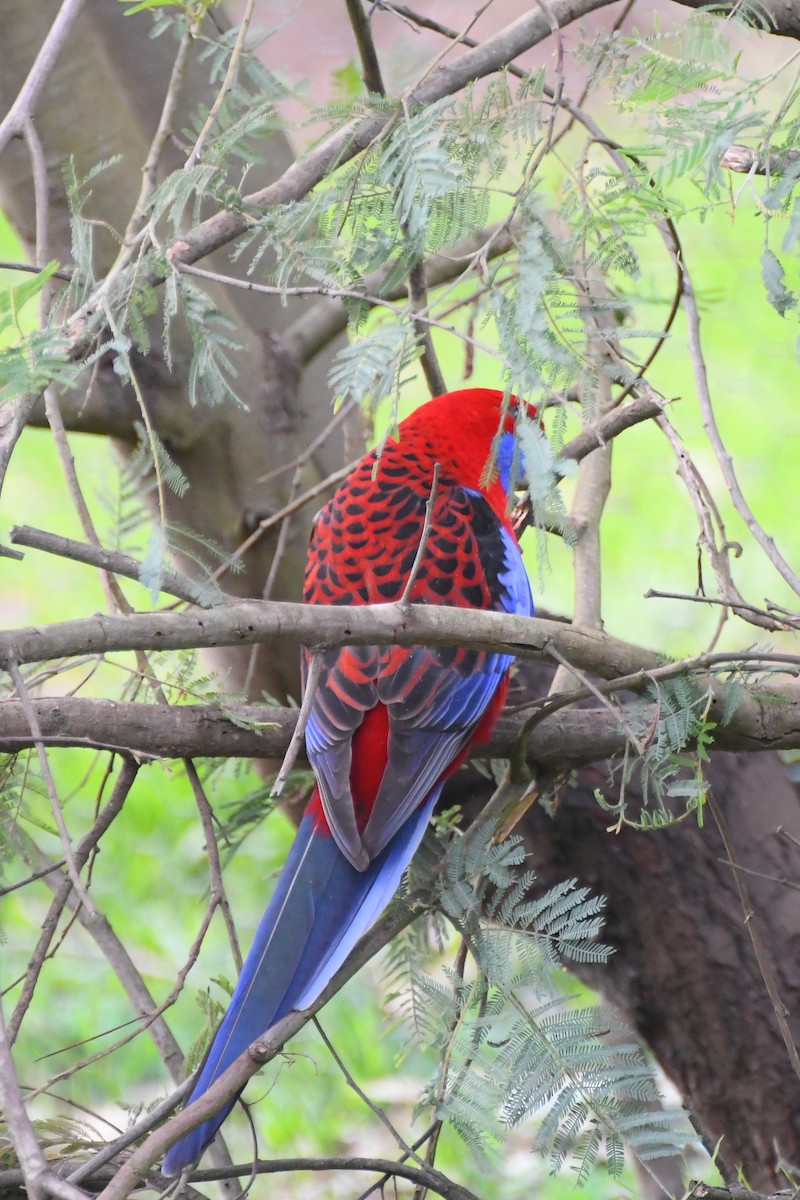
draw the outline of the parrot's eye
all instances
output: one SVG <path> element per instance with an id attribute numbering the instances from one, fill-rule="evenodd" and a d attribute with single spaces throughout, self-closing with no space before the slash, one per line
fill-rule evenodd
<path id="1" fill-rule="evenodd" d="M 536 407 L 525 399 L 512 394 L 503 404 L 502 409 L 505 418 L 504 423 L 504 431 L 511 431 L 520 417 L 535 420 L 539 419 Z"/>

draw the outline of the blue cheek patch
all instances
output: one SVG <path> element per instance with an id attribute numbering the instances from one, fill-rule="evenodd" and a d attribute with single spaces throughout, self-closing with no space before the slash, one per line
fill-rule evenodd
<path id="1" fill-rule="evenodd" d="M 496 464 L 501 484 L 507 495 L 511 496 L 512 484 L 518 488 L 524 478 L 524 459 L 521 451 L 512 432 L 504 432 L 501 437 L 496 459 Z"/>

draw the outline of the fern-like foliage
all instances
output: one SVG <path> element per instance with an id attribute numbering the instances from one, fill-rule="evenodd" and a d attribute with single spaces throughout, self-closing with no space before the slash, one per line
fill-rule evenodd
<path id="1" fill-rule="evenodd" d="M 419 353 L 410 327 L 401 323 L 385 322 L 363 338 L 347 346 L 338 353 L 329 371 L 329 381 L 332 392 L 337 399 L 350 395 L 360 402 L 369 396 L 374 403 L 396 395 L 403 378 L 403 372 Z"/>
<path id="2" fill-rule="evenodd" d="M 495 1162 L 506 1132 L 537 1115 L 539 1123 L 532 1145 L 547 1157 L 554 1172 L 568 1163 L 582 1184 L 602 1151 L 612 1174 L 622 1171 L 625 1143 L 641 1159 L 678 1152 L 691 1136 L 681 1117 L 662 1111 L 651 1067 L 615 1015 L 602 1008 L 573 1004 L 568 995 L 564 964 L 569 961 L 603 963 L 612 950 L 598 940 L 602 927 L 603 901 L 569 879 L 537 897 L 520 839 L 512 837 L 495 845 L 490 829 L 479 835 L 452 835 L 438 870 L 436 904 L 461 937 L 469 951 L 468 968 L 434 977 L 422 969 L 420 933 L 409 933 L 393 948 L 387 971 L 394 1009 L 413 1029 L 414 1039 L 437 1050 L 441 1063 L 419 1102 L 453 1125 L 485 1170 Z"/>
<path id="3" fill-rule="evenodd" d="M 192 341 L 193 351 L 189 373 L 189 400 L 194 405 L 204 403 L 212 405 L 230 402 L 241 403 L 235 389 L 236 370 L 231 356 L 242 347 L 231 335 L 232 321 L 223 315 L 205 291 L 185 277 L 173 272 L 164 287 L 164 346 L 166 361 L 171 362 L 169 331 L 170 322 L 180 316 L 184 320 Z"/>

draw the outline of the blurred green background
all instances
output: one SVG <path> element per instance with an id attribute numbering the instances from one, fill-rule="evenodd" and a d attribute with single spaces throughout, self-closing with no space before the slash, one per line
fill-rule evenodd
<path id="1" fill-rule="evenodd" d="M 797 487 L 800 434 L 795 318 L 782 318 L 768 305 L 759 274 L 764 229 L 755 197 L 747 190 L 734 210 L 720 204 L 704 219 L 686 217 L 679 227 L 702 307 L 704 345 L 719 424 L 752 510 L 791 560 L 798 553 Z M 697 584 L 696 524 L 666 442 L 654 426 L 642 425 L 626 433 L 614 447 L 614 485 L 602 528 L 606 631 L 678 656 L 700 652 L 713 636 L 719 613 L 700 605 L 642 598 L 648 588 L 691 593 Z M 93 870 L 92 895 L 134 957 L 157 999 L 167 995 L 202 917 L 207 881 L 203 844 L 190 787 L 178 764 L 145 766 L 109 838 L 120 853 L 101 853 Z M 294 1041 L 287 1059 L 269 1066 L 247 1091 L 252 1099 L 267 1094 L 280 1074 L 279 1089 L 257 1109 L 263 1152 L 278 1148 L 283 1155 L 326 1153 L 392 1153 L 391 1141 L 344 1082 L 312 1028 Z M 15 1051 L 27 1084 L 36 1085 L 113 1040 L 129 1006 L 90 939 L 74 928 L 64 948 L 44 966 L 43 992 L 56 1002 L 31 1008 Z M 323 1013 L 322 1024 L 363 1088 L 398 1119 L 407 1138 L 424 1128 L 422 1119 L 410 1131 L 406 1120 L 434 1060 L 417 1050 L 398 1068 L 404 1037 L 379 1006 L 379 964 L 351 983 Z M 748 600 L 792 603 L 788 590 L 733 513 L 702 430 L 681 318 L 650 376 L 662 393 L 675 399 L 672 418 L 714 490 L 732 537 L 745 547 L 734 569 Z M 103 594 L 92 570 L 28 550 L 22 564 L 0 559 L 3 624 L 13 626 L 78 617 L 103 608 Z M 0 538 L 18 521 L 80 538 L 50 434 L 28 430 L 16 451 L 3 495 Z M 114 1055 L 51 1090 L 123 1127 L 128 1119 L 119 1098 L 134 1108 L 160 1098 L 169 1089 L 162 1066 L 147 1037 L 142 1035 Z M 289 824 L 278 812 L 247 839 L 225 877 L 242 944 L 245 949 L 292 836 Z M 235 975 L 221 920 L 217 917 L 186 988 L 167 1018 L 185 1048 L 201 1030 L 204 1018 L 195 993 L 206 988 L 224 1004 L 224 992 L 209 980 Z M 50 897 L 43 886 L 5 895 L 0 902 L 4 987 L 23 974 Z M 106 765 L 95 755 L 53 751 L 52 757 L 69 824 L 80 830 L 91 820 Z M 671 298 L 675 279 L 656 238 L 639 247 L 643 276 L 630 286 L 638 325 L 657 329 Z M 551 537 L 548 568 L 536 560 L 536 539 L 527 534 L 526 552 L 538 602 L 546 610 L 570 614 L 572 587 L 569 551 Z M 523 1128 L 510 1135 L 501 1181 L 491 1184 L 493 1197 L 528 1197 L 546 1174 L 546 1165 L 530 1160 L 531 1131 Z M 103 440 L 73 436 L 72 449 L 101 530 L 106 520 L 96 492 L 118 469 L 113 447 Z M 226 763 L 209 783 L 219 816 L 260 784 L 254 772 Z M 446 1133 L 439 1162 L 442 1169 L 481 1191 L 483 1183 L 458 1140 Z M 292 1182 L 292 1196 L 353 1195 L 353 1182 Z M 29 814 L 36 839 L 57 857 L 46 800 L 40 798 Z M 436 338 L 447 377 L 455 386 L 461 378 L 463 352 L 444 337 Z M 740 648 L 758 640 L 753 629 L 731 619 L 720 644 Z M 589 1188 L 596 1197 L 616 1195 L 634 1185 L 630 1174 L 616 1184 L 597 1171 Z M 122 657 L 86 690 L 101 695 L 116 672 L 118 687 L 130 665 Z M 250 1151 L 245 1123 L 240 1119 L 227 1125 L 237 1159 Z M 496 367 L 478 353 L 472 384 L 496 386 Z M 0 226 L 0 258 L 13 259 L 20 253 L 8 228 Z M 573 1188 L 569 1173 L 546 1185 L 551 1198 Z M 137 608 L 151 605 L 143 588 L 125 585 Z M 42 1099 L 36 1109 L 41 1115 L 65 1112 L 63 1104 Z M 26 873 L 18 862 L 3 865 L 6 884 Z M 412 404 L 425 396 L 419 383 L 405 393 Z M 62 676 L 58 687 L 77 684 L 81 671 Z M 12 986 L 3 1001 L 8 1013 L 18 991 Z M 0 287 L 19 280 L 4 271 Z"/>

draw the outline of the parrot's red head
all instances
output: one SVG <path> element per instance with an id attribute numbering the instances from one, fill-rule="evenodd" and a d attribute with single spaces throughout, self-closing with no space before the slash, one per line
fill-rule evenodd
<path id="1" fill-rule="evenodd" d="M 462 485 L 485 494 L 497 514 L 505 521 L 507 516 L 509 483 L 514 453 L 514 429 L 520 417 L 537 420 L 537 408 L 523 399 L 496 389 L 468 388 L 441 395 L 422 405 L 399 425 L 400 444 L 407 440 L 424 442 L 427 454 Z"/>
<path id="2" fill-rule="evenodd" d="M 427 426 L 444 426 L 453 438 L 462 436 L 462 432 L 470 430 L 481 431 L 480 436 L 485 437 L 488 432 L 492 439 L 501 429 L 502 420 L 502 432 L 513 432 L 516 421 L 521 416 L 536 420 L 538 415 L 536 407 L 524 399 L 513 394 L 509 395 L 498 389 L 478 388 L 467 388 L 439 395 L 422 406 L 401 424 L 405 427 L 421 420 Z"/>

